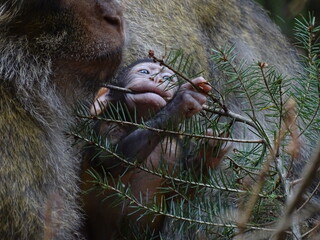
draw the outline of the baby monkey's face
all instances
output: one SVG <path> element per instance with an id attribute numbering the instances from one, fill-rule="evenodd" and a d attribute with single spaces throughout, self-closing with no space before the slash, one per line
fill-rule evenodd
<path id="1" fill-rule="evenodd" d="M 128 84 L 126 87 L 132 90 L 139 92 L 149 92 L 157 94 L 162 97 L 166 101 L 172 99 L 177 89 L 177 78 L 173 71 L 172 71 L 166 67 L 162 66 L 158 63 L 148 62 L 144 62 L 136 65 L 129 71 L 129 77 L 130 79 Z"/>
<path id="2" fill-rule="evenodd" d="M 124 87 L 133 91 L 133 94 L 128 93 L 124 94 L 125 98 L 125 102 L 131 111 L 136 111 L 137 116 L 145 117 L 149 117 L 151 113 L 155 113 L 165 106 L 169 100 L 173 98 L 178 88 L 177 83 L 178 81 L 172 70 L 162 66 L 158 63 L 150 62 L 142 62 L 132 67 L 121 81 Z M 102 88 L 95 97 L 95 101 L 90 110 L 92 115 L 98 115 L 105 110 L 110 102 L 115 101 L 110 94 L 110 90 L 107 88 Z"/>
<path id="3" fill-rule="evenodd" d="M 144 78 L 145 80 L 149 80 L 153 81 L 157 83 L 170 82 L 175 83 L 173 82 L 177 82 L 177 78 L 175 76 L 174 72 L 169 69 L 166 67 L 162 66 L 158 63 L 148 62 L 144 62 L 138 64 L 132 68 L 130 72 L 131 72 L 133 78 Z"/>
<path id="4" fill-rule="evenodd" d="M 173 71 L 167 68 L 162 66 L 158 63 L 148 62 L 142 62 L 132 67 L 128 74 L 128 83 L 125 87 L 135 92 L 135 94 L 126 94 L 126 102 L 130 109 L 135 109 L 138 115 L 146 117 L 148 116 L 150 112 L 157 112 L 167 104 L 167 102 L 173 98 L 178 88 L 177 84 L 178 80 Z"/>

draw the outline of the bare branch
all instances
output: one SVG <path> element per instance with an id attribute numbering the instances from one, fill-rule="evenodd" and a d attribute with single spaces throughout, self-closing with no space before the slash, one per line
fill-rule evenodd
<path id="1" fill-rule="evenodd" d="M 291 222 L 292 222 L 292 218 L 293 214 L 297 207 L 299 203 L 303 199 L 303 195 L 305 192 L 307 188 L 312 182 L 316 174 L 318 169 L 320 166 L 320 147 L 319 147 L 316 153 L 313 157 L 310 162 L 310 164 L 307 164 L 303 171 L 302 175 L 303 177 L 300 184 L 297 188 L 292 198 L 288 200 L 288 203 L 284 214 L 279 222 L 279 226 L 277 230 L 272 239 L 274 240 L 278 240 L 286 238 L 285 237 L 285 232 L 288 227 L 289 227 Z"/>

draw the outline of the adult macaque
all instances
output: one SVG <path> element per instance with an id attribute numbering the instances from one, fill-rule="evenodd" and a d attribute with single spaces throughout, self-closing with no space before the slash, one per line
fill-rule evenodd
<path id="1" fill-rule="evenodd" d="M 167 56 L 171 49 L 182 49 L 186 55 L 190 54 L 195 62 L 194 68 L 195 72 L 204 71 L 204 77 L 211 80 L 213 85 L 221 93 L 226 92 L 230 86 L 224 83 L 227 79 L 212 60 L 213 49 L 222 49 L 226 46 L 234 47 L 235 57 L 232 61 L 236 64 L 243 60 L 248 64 L 261 62 L 265 62 L 275 67 L 277 72 L 289 78 L 302 70 L 296 51 L 260 6 L 252 0 L 187 0 L 183 1 L 175 0 L 159 2 L 154 0 L 122 0 L 121 3 L 125 9 L 126 24 L 130 38 L 124 51 L 124 63 L 130 63 L 135 59 L 144 56 L 149 50 L 153 50 L 158 57 Z M 223 103 L 230 111 L 246 116 L 245 110 L 250 108 L 249 104 L 243 103 L 242 98 L 235 91 L 226 96 Z M 257 138 L 256 130 L 243 123 L 237 123 L 233 124 L 232 138 L 251 139 Z M 298 163 L 302 165 L 309 160 L 312 150 L 311 146 L 318 145 L 307 140 L 301 140 L 304 144 L 298 149 L 299 157 Z M 274 123 L 264 116 L 269 114 L 268 110 L 262 111 L 256 110 L 256 118 L 263 129 L 277 129 L 271 125 Z M 296 177 L 301 174 L 301 168 L 297 167 L 296 173 L 291 175 Z M 290 88 L 300 84 L 288 83 L 285 87 Z M 246 144 L 239 144 L 234 147 L 240 149 Z M 291 168 L 288 163 L 288 171 L 296 168 Z M 318 183 L 316 179 L 314 186 Z"/>
<path id="2" fill-rule="evenodd" d="M 80 239 L 79 232 L 81 218 L 77 199 L 80 161 L 76 150 L 72 148 L 72 139 L 67 138 L 65 131 L 70 123 L 75 122 L 72 109 L 75 103 L 91 98 L 102 82 L 108 81 L 120 62 L 124 38 L 122 12 L 117 2 L 113 0 L 104 1 L 100 0 L 0 0 L 0 121 L 0 228 L 1 239 L 12 240 L 61 239 L 59 240 Z"/>
<path id="3" fill-rule="evenodd" d="M 110 104 L 116 105 L 120 103 L 124 104 L 128 108 L 131 119 L 136 118 L 138 122 L 144 121 L 148 127 L 160 129 L 176 128 L 184 119 L 192 116 L 199 112 L 206 101 L 206 95 L 211 89 L 204 78 L 200 77 L 193 79 L 191 83 L 202 88 L 197 91 L 190 83 L 186 83 L 178 88 L 177 79 L 172 71 L 150 60 L 139 60 L 131 65 L 118 76 L 119 85 L 136 93 L 121 93 L 105 88 L 100 90 L 91 109 L 92 115 L 98 115 L 105 111 L 108 116 L 108 108 Z M 199 155 L 191 156 L 183 148 L 182 140 L 175 136 L 170 136 L 150 130 L 124 124 L 115 123 L 98 120 L 95 128 L 97 133 L 107 139 L 109 143 L 116 145 L 116 152 L 128 161 L 141 163 L 150 169 L 160 169 L 162 164 L 167 167 L 168 174 L 175 175 L 184 168 L 191 167 L 195 173 L 200 166 L 202 160 Z M 84 195 L 85 208 L 87 215 L 87 229 L 89 239 L 117 239 L 125 236 L 124 231 L 130 222 L 148 229 L 156 234 L 162 228 L 163 216 L 155 216 L 151 214 L 140 218 L 141 211 L 137 212 L 129 206 L 129 201 L 125 200 L 117 207 L 112 204 L 113 198 L 109 198 L 115 193 L 111 190 L 103 190 L 99 189 Z M 106 172 L 130 187 L 133 195 L 140 201 L 140 195 L 143 199 L 142 202 L 152 204 L 155 198 L 158 205 L 164 204 L 165 194 L 160 192 L 160 188 L 166 184 L 165 179 L 133 167 L 128 167 L 119 159 L 103 152 L 97 155 L 97 151 L 93 149 L 86 155 L 85 168 L 93 166 L 96 171 L 102 174 Z M 211 164 L 211 160 L 217 157 L 211 153 L 214 147 L 214 141 L 209 142 L 207 149 L 208 157 L 205 163 L 206 167 Z M 84 189 L 92 188 L 89 174 L 83 173 L 85 182 Z"/>

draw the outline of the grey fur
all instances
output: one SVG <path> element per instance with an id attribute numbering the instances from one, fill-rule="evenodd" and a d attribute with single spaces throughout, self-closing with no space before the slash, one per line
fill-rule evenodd
<path id="1" fill-rule="evenodd" d="M 70 9 L 60 12 L 49 12 L 39 17 L 38 11 L 32 12 L 28 23 L 20 23 L 20 18 L 25 19 L 25 10 L 37 5 L 41 5 L 49 2 L 33 0 L 28 1 L 0 0 L 0 118 L 0 214 L 1 218 L 0 229 L 0 238 L 8 240 L 28 240 L 53 239 L 58 240 L 81 239 L 80 228 L 82 217 L 80 213 L 78 197 L 79 191 L 79 176 L 80 158 L 78 154 L 78 150 L 72 147 L 73 139 L 66 136 L 66 131 L 71 123 L 75 122 L 72 108 L 77 102 L 92 99 L 94 91 L 104 79 L 99 78 L 100 70 L 95 68 L 91 73 L 85 76 L 80 72 L 82 65 L 74 68 L 69 66 L 69 62 L 90 62 L 100 57 L 117 62 L 120 57 L 119 49 L 110 49 L 114 40 L 107 42 L 92 37 L 74 17 Z M 25 30 L 25 24 L 31 24 L 30 29 Z M 58 66 L 57 61 L 65 61 Z M 59 1 L 51 1 L 53 5 Z M 34 25 L 40 29 L 33 29 Z"/>

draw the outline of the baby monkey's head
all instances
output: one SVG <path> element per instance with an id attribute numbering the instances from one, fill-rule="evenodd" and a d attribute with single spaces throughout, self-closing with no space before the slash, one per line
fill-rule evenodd
<path id="1" fill-rule="evenodd" d="M 134 93 L 125 93 L 123 99 L 127 105 L 130 111 L 135 111 L 139 116 L 146 117 L 152 112 L 157 112 L 167 104 L 174 96 L 178 88 L 178 80 L 173 71 L 150 59 L 139 59 L 120 71 L 116 78 L 118 86 L 131 90 Z M 95 98 L 95 102 L 91 111 L 92 115 L 97 115 L 105 109 L 110 101 L 115 100 L 110 93 L 109 89 L 101 89 Z"/>

